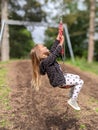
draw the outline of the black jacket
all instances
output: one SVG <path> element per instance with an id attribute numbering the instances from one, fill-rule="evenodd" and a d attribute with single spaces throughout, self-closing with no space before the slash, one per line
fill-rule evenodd
<path id="1" fill-rule="evenodd" d="M 53 87 L 55 87 L 63 85 L 66 83 L 64 76 L 59 64 L 58 64 L 56 60 L 58 56 L 59 58 L 62 47 L 59 45 L 59 41 L 57 39 L 51 48 L 50 52 L 51 52 L 49 56 L 41 61 L 40 66 L 40 73 L 43 75 L 47 73 L 50 83 Z"/>

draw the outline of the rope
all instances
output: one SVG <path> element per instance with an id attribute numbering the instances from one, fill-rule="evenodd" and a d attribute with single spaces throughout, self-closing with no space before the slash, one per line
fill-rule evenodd
<path id="1" fill-rule="evenodd" d="M 63 32 L 63 26 L 62 19 L 59 24 L 59 39 L 61 43 Z"/>
<path id="2" fill-rule="evenodd" d="M 63 26 L 62 17 L 59 24 L 59 31 L 58 29 L 59 37 L 59 39 L 61 43 L 63 32 Z M 63 58 L 64 54 L 64 48 L 62 46 L 61 54 L 63 62 L 64 62 L 64 56 Z"/>

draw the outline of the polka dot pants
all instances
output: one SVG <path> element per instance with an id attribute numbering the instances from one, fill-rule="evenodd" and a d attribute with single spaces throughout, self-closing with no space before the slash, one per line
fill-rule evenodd
<path id="1" fill-rule="evenodd" d="M 84 82 L 81 78 L 80 80 L 80 77 L 77 75 L 72 74 L 68 73 L 67 72 L 64 76 L 66 80 L 66 85 L 74 85 L 74 86 L 72 94 L 72 98 L 78 99 L 76 98 L 78 98 L 78 94 L 79 94 Z"/>

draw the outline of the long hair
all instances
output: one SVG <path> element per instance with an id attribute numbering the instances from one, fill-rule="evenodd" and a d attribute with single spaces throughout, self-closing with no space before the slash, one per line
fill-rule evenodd
<path id="1" fill-rule="evenodd" d="M 40 56 L 39 58 L 40 54 L 39 49 L 37 44 L 32 50 L 31 49 L 30 56 L 31 58 L 33 71 L 32 72 L 32 79 L 31 84 L 33 88 L 34 86 L 34 88 L 37 92 L 39 89 L 39 87 L 41 83 L 40 77 L 41 78 L 39 66 L 40 64 Z"/>

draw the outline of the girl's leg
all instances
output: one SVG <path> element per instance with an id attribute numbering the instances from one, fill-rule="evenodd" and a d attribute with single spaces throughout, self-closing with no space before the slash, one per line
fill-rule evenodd
<path id="1" fill-rule="evenodd" d="M 64 76 L 66 80 L 66 85 L 74 85 L 73 89 L 72 87 L 71 89 L 70 93 L 71 91 L 71 98 L 68 102 L 71 106 L 77 110 L 80 110 L 80 108 L 77 103 L 78 102 L 76 102 L 80 91 L 82 87 L 84 82 L 83 83 L 83 79 L 82 81 L 78 75 L 70 74 L 69 73 Z"/>
<path id="2" fill-rule="evenodd" d="M 78 95 L 82 87 L 84 82 L 83 83 L 83 79 L 82 81 L 78 75 L 76 75 L 72 74 L 68 73 L 64 76 L 66 80 L 66 85 L 68 85 L 72 86 L 70 85 L 75 86 L 71 88 L 70 93 L 72 93 L 71 97 L 76 99 L 77 97 L 78 99 Z"/>
<path id="3" fill-rule="evenodd" d="M 73 81 L 75 79 L 80 79 L 79 75 L 78 75 L 67 73 L 65 76 L 66 80 L 66 84 L 72 86 L 74 86 L 72 87 L 71 87 L 69 92 L 68 97 L 71 98 L 74 90 L 74 87 L 75 85 L 71 85 L 74 84 Z M 72 81 L 69 80 L 72 79 Z"/>
<path id="4" fill-rule="evenodd" d="M 72 93 L 72 98 L 77 99 L 81 89 L 83 87 L 84 81 L 80 79 L 79 78 L 79 82 L 77 79 L 78 84 L 74 86 L 73 95 Z"/>

